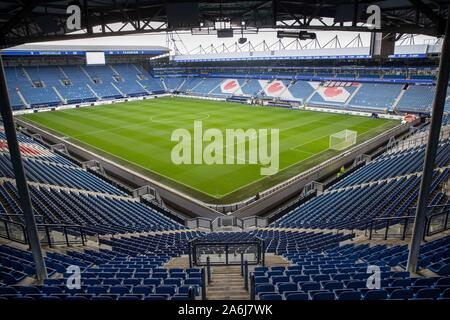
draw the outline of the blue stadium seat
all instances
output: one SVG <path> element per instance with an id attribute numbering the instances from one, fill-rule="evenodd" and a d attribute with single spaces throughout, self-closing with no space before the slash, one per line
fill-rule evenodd
<path id="1" fill-rule="evenodd" d="M 347 292 L 343 292 L 338 296 L 338 300 L 361 300 L 361 295 L 359 292 L 355 291 L 345 291 Z"/>
<path id="2" fill-rule="evenodd" d="M 389 297 L 391 299 L 405 299 L 403 300 L 412 299 L 414 296 L 414 294 L 412 290 L 408 289 L 398 289 L 391 292 L 391 293 Z"/>
<path id="3" fill-rule="evenodd" d="M 268 301 L 283 300 L 283 297 L 281 295 L 273 293 L 261 293 L 263 294 L 259 295 L 259 300 Z"/>
<path id="4" fill-rule="evenodd" d="M 384 300 L 388 298 L 388 294 L 387 291 L 383 290 L 368 290 L 365 294 L 364 296 L 364 300 Z"/>
<path id="5" fill-rule="evenodd" d="M 285 300 L 306 301 L 310 298 L 309 297 L 307 293 L 300 293 L 292 292 L 288 294 L 285 294 Z"/>

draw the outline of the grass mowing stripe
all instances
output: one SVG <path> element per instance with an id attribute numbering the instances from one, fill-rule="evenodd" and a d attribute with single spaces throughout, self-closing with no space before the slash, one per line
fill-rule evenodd
<path id="1" fill-rule="evenodd" d="M 321 162 L 336 154 L 328 149 L 328 135 L 347 129 L 358 131 L 358 143 L 368 139 L 399 123 L 395 121 L 330 113 L 262 107 L 254 107 L 233 103 L 182 98 L 158 98 L 117 104 L 32 114 L 20 116 L 26 120 L 30 120 L 42 127 L 46 127 L 116 161 L 152 178 L 167 184 L 202 200 L 216 203 L 237 201 L 276 184 Z M 170 155 L 175 143 L 170 140 L 172 131 L 177 128 L 185 128 L 192 131 L 194 120 L 203 119 L 203 129 L 216 128 L 220 130 L 241 128 L 268 129 L 277 127 L 280 131 L 280 171 L 274 176 L 265 177 L 260 175 L 260 165 L 247 164 L 237 165 L 176 165 L 172 163 Z"/>

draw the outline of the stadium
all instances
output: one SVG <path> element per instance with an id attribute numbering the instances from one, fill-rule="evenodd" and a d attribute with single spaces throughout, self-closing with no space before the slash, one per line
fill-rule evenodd
<path id="1" fill-rule="evenodd" d="M 2 84 L 0 138 L 0 304 L 12 302 L 121 301 L 154 303 L 158 300 L 182 301 L 187 304 L 217 300 L 252 300 L 251 304 L 296 301 L 428 300 L 437 303 L 450 300 L 450 91 L 448 87 L 450 67 L 450 13 L 448 1 L 261 1 L 135 2 L 118 1 L 9 1 L 0 3 Z M 149 41 L 131 44 L 126 37 L 144 34 Z M 166 44 L 153 40 L 156 34 L 166 36 Z M 225 42 L 218 45 L 204 43 L 213 39 Z M 263 36 L 260 44 L 246 38 Z M 121 37 L 118 43 L 108 40 L 110 36 Z M 351 33 L 342 46 L 341 35 Z M 429 37 L 419 44 L 416 37 Z"/>

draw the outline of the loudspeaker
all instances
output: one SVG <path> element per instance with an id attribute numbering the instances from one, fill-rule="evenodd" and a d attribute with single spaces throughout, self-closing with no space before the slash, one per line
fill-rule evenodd
<path id="1" fill-rule="evenodd" d="M 45 34 L 52 33 L 56 33 L 62 30 L 61 29 L 61 28 L 57 21 L 52 19 L 51 17 L 45 16 L 40 16 L 42 17 L 38 17 L 34 18 L 34 20 L 39 27 Z"/>
<path id="2" fill-rule="evenodd" d="M 185 3 L 167 3 L 166 6 L 167 21 L 169 29 L 173 28 L 190 27 L 199 27 L 199 11 L 197 2 L 187 2 Z"/>
<path id="3" fill-rule="evenodd" d="M 233 29 L 220 29 L 218 30 L 217 31 L 217 37 L 220 38 L 228 38 L 233 37 Z"/>
<path id="4" fill-rule="evenodd" d="M 338 5 L 336 9 L 334 20 L 334 22 L 352 22 L 355 14 L 355 8 L 353 4 L 344 4 L 342 5 Z M 365 12 L 366 7 L 361 4 L 359 4 L 356 14 L 356 18 L 357 20 L 362 17 L 364 11 Z"/>

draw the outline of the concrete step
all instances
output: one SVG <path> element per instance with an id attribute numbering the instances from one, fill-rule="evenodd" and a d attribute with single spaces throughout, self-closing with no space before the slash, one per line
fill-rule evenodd
<path id="1" fill-rule="evenodd" d="M 236 295 L 235 294 L 231 295 L 223 294 L 225 295 L 216 296 L 212 296 L 207 299 L 210 300 L 249 300 L 250 298 L 248 294 Z"/>
<path id="2" fill-rule="evenodd" d="M 212 282 L 207 286 L 210 288 L 229 288 L 234 287 L 234 288 L 238 287 L 239 288 L 243 288 L 244 284 L 244 282 L 242 279 L 241 282 L 233 281 L 235 282 L 223 282 L 225 281 L 217 282 Z"/>
<path id="3" fill-rule="evenodd" d="M 173 258 L 164 265 L 165 268 L 189 268 L 189 258 L 187 255 L 183 255 L 183 256 Z"/>
<path id="4" fill-rule="evenodd" d="M 243 279 L 242 277 L 233 279 L 222 278 L 212 277 L 210 285 L 222 284 L 226 282 L 226 283 L 230 284 L 234 284 L 243 283 Z"/>
<path id="5" fill-rule="evenodd" d="M 246 293 L 246 290 L 245 290 L 243 285 L 235 287 L 223 287 L 225 286 L 219 287 L 208 287 L 207 290 L 208 293 L 215 293 L 217 294 L 225 292 L 245 293 Z"/>
<path id="6" fill-rule="evenodd" d="M 244 288 L 244 280 L 241 275 L 241 271 L 240 266 L 214 266 L 211 270 L 211 283 L 207 287 L 207 294 L 208 300 L 249 300 L 249 294 Z"/>
<path id="7" fill-rule="evenodd" d="M 265 265 L 269 267 L 276 266 L 286 266 L 290 264 L 284 257 L 278 255 L 270 254 L 266 254 L 265 259 Z"/>
<path id="8" fill-rule="evenodd" d="M 242 279 L 242 277 L 240 273 L 238 274 L 229 274 L 215 273 L 211 273 L 211 276 L 215 279 Z"/>

